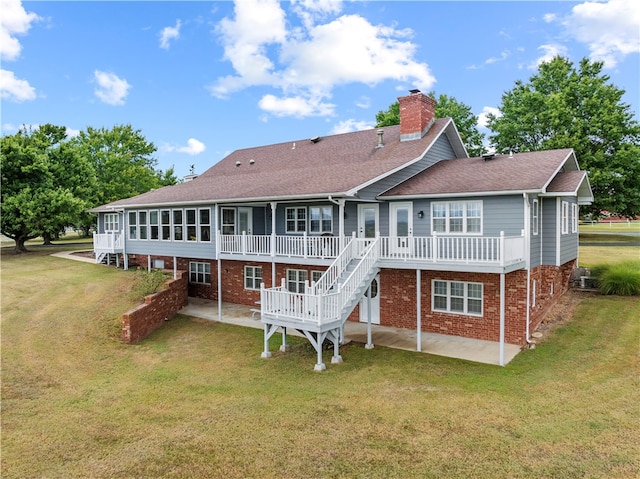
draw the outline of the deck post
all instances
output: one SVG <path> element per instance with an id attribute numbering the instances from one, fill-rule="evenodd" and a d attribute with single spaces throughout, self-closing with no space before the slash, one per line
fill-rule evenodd
<path id="1" fill-rule="evenodd" d="M 416 269 L 416 327 L 416 341 L 417 339 L 416 349 L 418 352 L 422 352 L 422 344 L 421 321 L 421 273 L 420 269 Z"/>
<path id="2" fill-rule="evenodd" d="M 326 333 L 316 333 L 316 342 L 314 345 L 317 352 L 317 362 L 314 367 L 314 371 L 319 372 L 326 370 L 326 365 L 322 361 L 322 347 L 324 340 L 326 336 Z"/>
<path id="3" fill-rule="evenodd" d="M 334 354 L 331 360 L 331 364 L 339 364 L 343 362 L 343 360 L 339 353 L 339 344 L 340 332 L 340 328 L 337 328 L 330 331 L 330 333 L 334 337 L 332 338 L 334 347 Z"/>
<path id="4" fill-rule="evenodd" d="M 287 343 L 286 334 L 287 336 L 287 329 L 286 327 L 282 327 L 282 343 L 279 349 L 281 353 L 282 352 L 287 352 L 290 350 L 290 346 Z"/>
<path id="5" fill-rule="evenodd" d="M 505 274 L 503 271 L 500 275 L 500 331 L 499 354 L 499 365 L 504 367 L 504 353 L 505 331 Z"/>
<path id="6" fill-rule="evenodd" d="M 365 345 L 365 349 L 373 349 L 374 347 L 372 340 L 372 333 L 371 300 L 371 285 L 369 285 L 367 289 L 367 342 Z"/>
<path id="7" fill-rule="evenodd" d="M 274 257 L 276 256 L 276 210 L 277 202 L 270 202 L 271 212 L 271 256 Z M 275 283 L 275 273 L 274 275 L 274 285 Z"/>

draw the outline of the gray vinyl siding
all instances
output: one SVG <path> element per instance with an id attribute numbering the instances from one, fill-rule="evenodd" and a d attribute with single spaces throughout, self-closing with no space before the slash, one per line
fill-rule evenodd
<path id="1" fill-rule="evenodd" d="M 180 241 L 154 240 L 126 240 L 126 253 L 131 254 L 185 257 L 190 258 L 215 259 L 215 234 L 210 243 L 204 243 Z"/>
<path id="2" fill-rule="evenodd" d="M 543 265 L 556 265 L 556 237 L 559 226 L 559 222 L 557 214 L 556 198 L 541 198 L 541 236 L 542 248 L 541 261 Z"/>
<path id="3" fill-rule="evenodd" d="M 542 199 L 537 197 L 529 197 L 530 215 L 530 225 L 529 229 L 530 233 L 530 265 L 532 268 L 541 265 L 542 236 L 542 226 L 541 221 L 542 215 L 542 211 L 541 207 Z M 534 227 L 533 208 L 533 204 L 536 199 L 538 200 L 538 235 L 533 235 Z"/>
<path id="4" fill-rule="evenodd" d="M 561 265 L 578 257 L 578 232 L 572 233 L 573 216 L 572 215 L 572 205 L 577 202 L 577 198 L 565 197 L 561 198 L 561 202 L 564 201 L 568 202 L 568 212 L 569 218 L 568 233 L 561 235 L 560 244 L 560 265 Z"/>
<path id="5" fill-rule="evenodd" d="M 455 159 L 456 156 L 445 134 L 441 135 L 423 158 L 411 165 L 393 174 L 386 177 L 375 183 L 364 188 L 358 192 L 359 197 L 364 200 L 372 200 L 382 193 L 412 177 L 441 160 L 450 159 Z"/>

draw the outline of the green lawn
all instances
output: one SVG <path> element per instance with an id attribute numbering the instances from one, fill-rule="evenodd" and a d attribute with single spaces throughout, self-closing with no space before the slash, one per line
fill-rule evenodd
<path id="1" fill-rule="evenodd" d="M 610 222 L 602 219 L 600 222 L 592 224 L 586 223 L 578 225 L 580 233 L 610 232 L 617 233 L 615 232 L 634 233 L 640 233 L 640 221 L 620 222 Z"/>
<path id="2" fill-rule="evenodd" d="M 118 341 L 119 314 L 134 304 L 130 294 L 136 275 L 113 268 L 55 258 L 37 252 L 2 258 L 1 350 L 2 368 L 2 478 L 97 478 L 212 477 L 237 478 L 636 478 L 640 467 L 640 424 L 638 420 L 640 299 L 584 295 L 572 320 L 557 329 L 536 349 L 524 351 L 504 368 L 378 347 L 370 351 L 358 344 L 346 345 L 341 352 L 345 362 L 318 375 L 309 368 L 316 354 L 307 343 L 292 337 L 292 352 L 261 360 L 262 331 L 177 316 L 141 344 L 129 347 Z"/>

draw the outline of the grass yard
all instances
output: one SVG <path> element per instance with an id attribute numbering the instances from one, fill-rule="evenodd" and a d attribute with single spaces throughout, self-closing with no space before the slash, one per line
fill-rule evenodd
<path id="1" fill-rule="evenodd" d="M 261 360 L 262 331 L 177 316 L 139 345 L 127 346 L 118 341 L 119 315 L 134 304 L 130 294 L 136 275 L 129 272 L 32 253 L 2 256 L 1 352 L 2 366 L 2 478 L 153 478 L 157 477 L 296 478 L 631 478 L 640 472 L 639 374 L 640 298 L 584 296 L 572 320 L 559 327 L 536 349 L 524 351 L 504 368 L 378 347 L 370 351 L 354 343 L 341 348 L 344 363 L 319 374 L 310 370 L 316 354 L 308 344 L 291 336 L 292 352 Z"/>

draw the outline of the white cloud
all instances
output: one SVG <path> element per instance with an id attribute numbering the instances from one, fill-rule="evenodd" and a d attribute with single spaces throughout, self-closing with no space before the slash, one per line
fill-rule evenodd
<path id="1" fill-rule="evenodd" d="M 352 119 L 347 120 L 341 121 L 334 126 L 331 131 L 331 134 L 338 134 L 364 130 L 371 129 L 375 127 L 375 122 L 359 121 Z"/>
<path id="2" fill-rule="evenodd" d="M 317 116 L 329 116 L 334 114 L 335 108 L 334 104 L 322 102 L 320 98 L 307 98 L 303 96 L 294 96 L 279 98 L 271 94 L 267 94 L 262 97 L 258 104 L 261 109 L 275 116 L 281 117 L 290 116 L 298 117 Z"/>
<path id="3" fill-rule="evenodd" d="M 551 23 L 555 21 L 557 19 L 557 15 L 554 13 L 548 13 L 543 16 L 543 20 L 547 23 Z"/>
<path id="4" fill-rule="evenodd" d="M 25 80 L 17 78 L 13 72 L 2 69 L 0 69 L 0 98 L 16 102 L 21 102 L 35 99 L 36 97 L 35 89 Z"/>
<path id="5" fill-rule="evenodd" d="M 163 146 L 163 150 L 167 152 L 173 152 L 184 153 L 193 156 L 200 154 L 206 150 L 205 144 L 198 140 L 194 138 L 187 139 L 187 146 L 175 146 L 167 144 Z"/>
<path id="6" fill-rule="evenodd" d="M 76 137 L 80 135 L 80 130 L 69 128 L 71 127 L 66 127 L 66 133 L 68 137 L 68 138 L 72 138 Z"/>
<path id="7" fill-rule="evenodd" d="M 587 45 L 591 52 L 591 60 L 604 61 L 605 67 L 612 68 L 627 55 L 640 52 L 640 44 L 638 36 L 638 25 L 640 25 L 640 3 L 636 0 L 611 0 L 605 3 L 593 2 L 586 2 L 574 6 L 570 15 L 564 19 L 563 24 L 569 33 L 578 41 Z"/>
<path id="8" fill-rule="evenodd" d="M 176 148 L 176 152 L 185 153 L 192 156 L 197 155 L 205 151 L 206 147 L 205 144 L 194 138 L 187 139 L 187 145 L 182 147 Z"/>
<path id="9" fill-rule="evenodd" d="M 567 56 L 567 49 L 565 46 L 558 44 L 545 44 L 538 47 L 538 50 L 540 50 L 544 53 L 528 66 L 529 69 L 537 69 L 542 63 L 549 62 L 557 56 Z"/>
<path id="10" fill-rule="evenodd" d="M 123 105 L 125 97 L 127 96 L 131 85 L 125 80 L 112 73 L 95 70 L 94 73 L 94 78 L 98 85 L 94 92 L 99 99 L 103 102 L 110 105 Z"/>
<path id="11" fill-rule="evenodd" d="M 0 0 L 0 9 L 3 13 L 0 16 L 0 59 L 10 61 L 15 60 L 19 57 L 22 47 L 15 36 L 25 34 L 30 28 L 32 23 L 41 20 L 37 14 L 31 12 L 27 13 L 19 0 Z"/>
<path id="12" fill-rule="evenodd" d="M 499 57 L 491 57 L 487 59 L 484 63 L 487 64 L 492 64 L 497 62 L 506 60 L 510 55 L 510 51 L 509 50 L 505 50 L 503 51 L 502 51 Z"/>
<path id="13" fill-rule="evenodd" d="M 175 27 L 168 26 L 162 29 L 160 36 L 160 47 L 164 49 L 169 49 L 171 40 L 178 39 L 180 36 L 181 20 L 177 19 Z"/>
<path id="14" fill-rule="evenodd" d="M 326 17 L 339 14 L 343 2 L 328 0 L 313 2 L 305 0 L 293 2 L 292 11 L 302 19 L 302 26 L 289 28 L 285 12 L 276 0 L 244 0 L 235 2 L 234 19 L 225 18 L 219 23 L 217 31 L 224 44 L 225 58 L 230 61 L 235 71 L 234 75 L 219 78 L 210 88 L 212 95 L 222 98 L 233 92 L 252 86 L 269 86 L 282 92 L 279 98 L 276 94 L 265 95 L 258 105 L 269 113 L 280 116 L 333 115 L 333 106 L 325 101 L 331 98 L 333 88 L 339 85 L 358 82 L 373 85 L 388 80 L 395 80 L 427 91 L 436 82 L 427 65 L 413 60 L 418 47 L 409 40 L 412 34 L 411 30 L 372 24 L 360 15 L 343 15 L 326 22 Z"/>
<path id="15" fill-rule="evenodd" d="M 477 118 L 477 122 L 480 127 L 487 128 L 488 122 L 488 114 L 492 114 L 497 117 L 499 117 L 502 115 L 500 110 L 498 108 L 485 106 L 481 114 L 479 114 Z"/>

